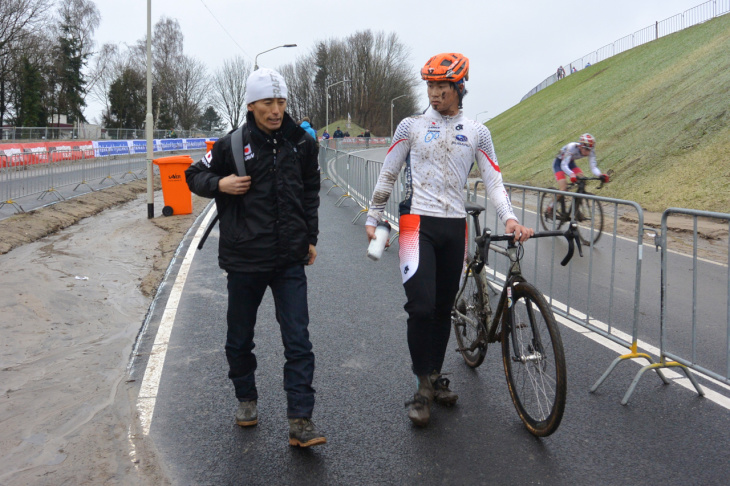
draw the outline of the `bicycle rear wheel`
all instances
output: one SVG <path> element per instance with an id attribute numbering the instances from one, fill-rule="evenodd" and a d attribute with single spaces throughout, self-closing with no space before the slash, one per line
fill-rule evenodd
<path id="1" fill-rule="evenodd" d="M 591 246 L 597 242 L 602 234 L 604 220 L 602 206 L 599 201 L 586 199 L 576 196 L 574 200 L 575 208 L 575 212 L 574 217 L 578 224 L 578 232 L 581 243 L 587 246 Z M 593 195 L 590 193 L 586 192 L 585 194 Z"/>
<path id="2" fill-rule="evenodd" d="M 466 364 L 474 369 L 484 361 L 487 347 L 485 322 L 488 317 L 484 300 L 484 287 L 483 276 L 474 272 L 474 264 L 470 259 L 466 269 L 462 284 L 457 294 L 452 312 L 452 323 L 459 350 Z"/>
<path id="3" fill-rule="evenodd" d="M 535 436 L 542 437 L 550 435 L 558 428 L 564 412 L 567 388 L 565 359 L 560 333 L 552 311 L 542 295 L 533 285 L 525 282 L 519 282 L 512 287 L 511 303 L 505 310 L 504 320 L 502 328 L 502 348 L 504 369 L 511 397 L 521 419 L 529 431 Z"/>

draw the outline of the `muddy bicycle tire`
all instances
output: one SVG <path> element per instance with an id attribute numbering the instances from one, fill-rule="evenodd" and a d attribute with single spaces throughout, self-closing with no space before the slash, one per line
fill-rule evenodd
<path id="1" fill-rule="evenodd" d="M 567 386 L 566 368 L 563 348 L 559 330 L 552 311 L 541 293 L 531 283 L 519 282 L 513 286 L 503 315 L 502 332 L 502 348 L 504 371 L 513 403 L 521 419 L 528 430 L 537 437 L 545 437 L 556 431 L 562 419 L 566 402 Z"/>

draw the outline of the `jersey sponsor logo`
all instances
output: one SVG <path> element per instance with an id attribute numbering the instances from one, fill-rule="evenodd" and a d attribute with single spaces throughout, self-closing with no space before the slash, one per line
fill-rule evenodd
<path id="1" fill-rule="evenodd" d="M 210 168 L 210 166 L 212 159 L 212 152 L 210 151 L 208 151 L 205 156 L 201 159 L 201 161 L 206 167 Z"/>
<path id="2" fill-rule="evenodd" d="M 244 160 L 248 161 L 254 157 L 254 154 L 251 149 L 250 144 L 247 144 L 244 148 Z"/>
<path id="3" fill-rule="evenodd" d="M 455 128 L 458 132 L 459 131 L 463 129 L 463 125 L 461 124 L 457 124 Z"/>
<path id="4" fill-rule="evenodd" d="M 441 133 L 437 130 L 431 130 L 429 129 L 426 134 L 425 138 L 424 139 L 425 143 L 429 143 L 433 140 L 438 139 Z"/>
<path id="5" fill-rule="evenodd" d="M 463 135 L 459 134 L 461 135 L 456 135 L 456 140 L 460 141 L 461 142 L 467 142 L 468 140 L 468 138 L 464 135 Z"/>

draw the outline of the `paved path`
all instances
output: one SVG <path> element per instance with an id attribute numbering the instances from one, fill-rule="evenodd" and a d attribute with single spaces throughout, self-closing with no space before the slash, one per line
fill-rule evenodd
<path id="1" fill-rule="evenodd" d="M 224 272 L 217 265 L 217 229 L 201 251 L 180 252 L 144 331 L 131 375 L 141 384 L 143 374 L 159 370 L 159 387 L 145 388 L 143 422 L 149 423 L 149 434 L 175 484 L 637 484 L 724 484 L 730 452 L 730 415 L 727 408 L 675 384 L 664 386 L 656 376 L 645 375 L 627 407 L 618 404 L 640 365 L 622 363 L 594 395 L 587 392 L 618 352 L 565 326 L 561 326 L 568 367 L 569 392 L 565 415 L 559 430 L 551 437 L 536 440 L 523 427 L 509 398 L 498 348 L 490 348 L 484 364 L 476 372 L 464 366 L 452 340 L 444 367 L 461 399 L 453 409 L 435 408 L 431 425 L 425 429 L 412 428 L 402 405 L 415 388 L 405 337 L 404 294 L 398 273 L 397 242 L 378 263 L 366 259 L 364 228 L 350 224 L 357 211 L 350 202 L 335 208 L 339 194 L 336 189 L 326 196 L 327 182 L 321 192 L 319 257 L 308 271 L 311 331 L 317 362 L 314 387 L 318 390 L 314 421 L 327 433 L 328 445 L 303 451 L 287 446 L 286 404 L 282 383 L 283 350 L 269 292 L 260 309 L 256 333 L 260 419 L 258 427 L 243 429 L 234 424 L 235 401 L 224 354 L 226 297 Z M 164 365 L 148 358 L 154 342 L 172 324 Z M 707 387 L 717 395 L 728 394 L 722 387 Z M 179 303 L 175 294 L 182 286 Z"/>

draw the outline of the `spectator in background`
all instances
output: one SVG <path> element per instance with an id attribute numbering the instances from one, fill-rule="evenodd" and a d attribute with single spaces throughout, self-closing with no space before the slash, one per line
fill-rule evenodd
<path id="1" fill-rule="evenodd" d="M 344 137 L 347 138 L 351 137 L 350 136 L 349 131 L 345 131 L 344 133 Z"/>
<path id="2" fill-rule="evenodd" d="M 576 67 L 574 65 L 572 68 L 572 72 L 571 70 L 572 73 L 576 73 L 577 71 Z"/>
<path id="3" fill-rule="evenodd" d="M 340 129 L 340 127 L 336 127 L 336 130 L 333 135 L 333 138 L 344 138 L 344 134 Z"/>
<path id="4" fill-rule="evenodd" d="M 564 66 L 559 66 L 559 67 L 557 70 L 557 78 L 558 80 L 562 79 L 565 75 L 565 71 L 563 67 Z"/>
<path id="5" fill-rule="evenodd" d="M 585 65 L 586 68 L 591 66 L 591 63 L 590 62 Z"/>
<path id="6" fill-rule="evenodd" d="M 309 117 L 305 117 L 300 121 L 299 125 L 316 140 L 317 140 L 317 136 L 316 132 L 311 125 Z"/>
<path id="7" fill-rule="evenodd" d="M 325 129 L 322 136 L 323 139 L 327 140 L 331 137 L 330 136 L 326 129 Z"/>
<path id="8" fill-rule="evenodd" d="M 363 136 L 366 140 L 366 148 L 369 148 L 369 142 L 371 135 L 369 129 L 366 128 L 364 134 L 363 132 Z"/>

